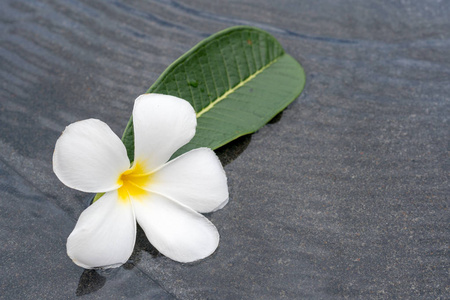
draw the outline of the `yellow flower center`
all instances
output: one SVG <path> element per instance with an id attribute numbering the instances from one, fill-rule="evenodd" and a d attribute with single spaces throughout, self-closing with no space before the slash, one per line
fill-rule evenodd
<path id="1" fill-rule="evenodd" d="M 119 176 L 118 182 L 121 186 L 118 190 L 119 198 L 123 201 L 127 201 L 128 197 L 133 197 L 134 199 L 138 199 L 148 193 L 144 188 L 150 184 L 152 176 L 152 173 L 146 173 L 141 163 L 135 162 L 131 168 L 124 172 Z"/>

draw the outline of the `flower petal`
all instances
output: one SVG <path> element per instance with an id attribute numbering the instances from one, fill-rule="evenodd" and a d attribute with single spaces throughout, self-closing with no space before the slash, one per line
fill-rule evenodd
<path id="1" fill-rule="evenodd" d="M 68 238 L 67 243 L 67 252 L 75 264 L 87 269 L 98 267 L 107 268 L 117 267 L 125 263 L 131 255 L 134 247 L 136 234 L 136 223 L 131 201 L 120 200 L 116 191 L 108 192 L 86 209 L 81 215 L 74 229 Z"/>
<path id="2" fill-rule="evenodd" d="M 228 201 L 228 188 L 226 175 L 220 162 L 215 153 L 210 148 L 199 148 L 186 153 L 169 162 L 153 174 L 150 186 L 148 188 L 153 192 L 157 193 L 181 203 L 193 209 L 198 212 L 204 213 L 214 211 L 224 206 Z"/>
<path id="3" fill-rule="evenodd" d="M 53 169 L 58 178 L 66 185 L 75 189 L 86 192 L 106 192 L 119 188 L 118 179 L 121 173 L 130 167 L 130 163 L 127 156 L 125 147 L 121 141 L 114 133 L 107 124 L 94 118 L 74 123 L 66 127 L 59 139 L 57 140 L 53 156 Z"/>
<path id="4" fill-rule="evenodd" d="M 178 262 L 192 262 L 206 257 L 212 254 L 218 246 L 219 238 L 218 232 L 214 225 L 202 215 L 187 207 L 177 203 L 157 194 L 152 194 L 148 197 L 140 201 L 133 199 L 133 204 L 135 211 L 137 221 L 144 231 L 151 244 L 164 255 Z"/>
<path id="5" fill-rule="evenodd" d="M 196 120 L 196 115 L 194 110 L 188 102 L 182 99 L 172 96 L 157 94 L 146 94 L 140 96 L 136 99 L 133 111 L 133 119 L 135 146 L 135 161 L 138 161 L 144 165 L 145 170 L 151 171 L 161 166 L 168 161 L 172 154 L 182 146 L 189 142 L 195 134 Z"/>

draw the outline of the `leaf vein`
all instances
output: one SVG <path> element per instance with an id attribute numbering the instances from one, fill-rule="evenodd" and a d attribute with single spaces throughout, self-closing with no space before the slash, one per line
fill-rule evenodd
<path id="1" fill-rule="evenodd" d="M 197 113 L 197 118 L 198 118 L 205 113 L 211 109 L 218 103 L 224 99 L 229 95 L 253 79 L 263 71 L 269 67 L 276 62 L 279 58 L 283 56 L 284 55 L 281 55 L 258 70 L 253 74 L 252 74 L 246 79 L 237 84 L 235 87 L 231 88 L 221 96 L 219 97 L 209 105 L 208 106 Z"/>

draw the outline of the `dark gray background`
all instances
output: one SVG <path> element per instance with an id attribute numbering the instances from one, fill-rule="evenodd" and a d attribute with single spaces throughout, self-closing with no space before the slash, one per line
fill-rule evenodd
<path id="1" fill-rule="evenodd" d="M 144 4 L 138 1 L 45 0 L 41 1 L 8 0 L 0 2 L 1 28 L 0 73 L 0 299 L 151 299 L 331 299 L 346 298 L 369 299 L 448 299 L 450 294 L 449 277 L 449 229 L 450 5 L 445 1 L 255 1 L 151 1 Z M 70 189 L 61 184 L 52 172 L 51 159 L 54 145 L 62 130 L 71 122 L 93 117 L 107 122 L 120 136 L 130 115 L 134 99 L 151 85 L 168 65 L 204 38 L 220 30 L 235 25 L 252 25 L 266 30 L 275 36 L 287 51 L 303 65 L 308 77 L 304 91 L 277 119 L 254 134 L 219 151 L 229 179 L 230 201 L 225 208 L 208 216 L 222 234 L 219 247 L 214 255 L 198 263 L 185 265 L 166 259 L 151 247 L 140 232 L 136 250 L 129 263 L 118 269 L 99 272 L 82 270 L 66 256 L 65 242 L 79 215 L 88 204 L 90 195 Z"/>

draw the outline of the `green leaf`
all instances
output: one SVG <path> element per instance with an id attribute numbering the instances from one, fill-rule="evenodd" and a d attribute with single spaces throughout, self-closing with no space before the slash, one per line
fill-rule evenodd
<path id="1" fill-rule="evenodd" d="M 230 27 L 202 41 L 168 67 L 147 92 L 165 94 L 176 96 L 186 100 L 193 106 L 197 114 L 197 123 L 196 134 L 190 142 L 175 153 L 172 158 L 197 147 L 208 147 L 214 150 L 241 136 L 254 132 L 263 126 L 293 101 L 297 98 L 303 89 L 305 82 L 305 75 L 303 69 L 297 61 L 285 52 L 277 40 L 266 32 L 259 29 L 246 26 Z M 122 140 L 126 147 L 129 160 L 134 162 L 134 135 L 132 119 L 131 117 L 123 134 Z M 94 202 L 104 194 L 97 194 L 92 202 Z"/>
<path id="2" fill-rule="evenodd" d="M 266 32 L 259 29 L 246 26 L 230 27 L 202 41 L 193 48 L 170 65 L 149 89 L 146 93 L 158 93 L 176 96 L 186 100 L 191 103 L 197 113 L 198 123 L 195 137 L 190 142 L 175 153 L 172 158 L 195 148 L 204 147 L 215 149 L 243 135 L 255 132 L 280 112 L 300 94 L 305 84 L 305 73 L 297 61 L 285 52 L 277 40 Z M 130 161 L 134 161 L 134 140 L 132 119 L 130 119 L 122 138 L 127 150 Z"/>

